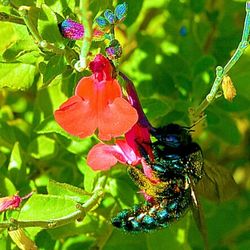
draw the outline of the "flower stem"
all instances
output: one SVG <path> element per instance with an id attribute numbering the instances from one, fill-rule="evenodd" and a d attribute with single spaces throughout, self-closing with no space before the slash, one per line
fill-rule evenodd
<path id="1" fill-rule="evenodd" d="M 103 176 L 98 179 L 98 180 L 97 184 L 90 199 L 86 201 L 83 205 L 78 204 L 77 208 L 80 209 L 66 216 L 55 219 L 47 220 L 18 220 L 11 218 L 10 221 L 0 223 L 0 228 L 10 228 L 14 229 L 17 228 L 36 227 L 49 228 L 53 228 L 65 225 L 75 221 L 75 220 L 79 219 L 83 219 L 86 215 L 88 211 L 89 211 L 98 204 L 99 204 L 104 194 L 103 190 L 106 183 L 107 177 L 108 176 Z"/>
<path id="2" fill-rule="evenodd" d="M 242 38 L 236 50 L 231 58 L 228 62 L 224 67 L 218 66 L 216 69 L 216 77 L 214 81 L 213 85 L 210 91 L 210 92 L 198 107 L 195 111 L 194 117 L 200 117 L 200 116 L 205 109 L 209 106 L 216 97 L 216 95 L 223 79 L 223 78 L 229 71 L 240 58 L 249 44 L 250 26 L 250 1 L 246 1 L 246 14 L 243 31 Z"/>
<path id="3" fill-rule="evenodd" d="M 80 7 L 82 18 L 82 24 L 84 28 L 84 35 L 82 43 L 79 61 L 75 64 L 75 69 L 80 72 L 84 70 L 88 65 L 87 61 L 87 57 L 89 52 L 92 40 L 92 25 L 91 18 L 90 18 L 92 14 L 89 10 L 89 6 L 90 2 L 89 0 L 83 0 L 79 3 L 81 3 Z"/>

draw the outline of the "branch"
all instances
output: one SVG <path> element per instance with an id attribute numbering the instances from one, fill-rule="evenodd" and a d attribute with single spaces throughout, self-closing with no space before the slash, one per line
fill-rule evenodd
<path id="1" fill-rule="evenodd" d="M 18 220 L 11 218 L 10 217 L 10 221 L 0 223 L 0 228 L 13 228 L 11 229 L 19 228 L 34 227 L 49 228 L 53 228 L 65 225 L 80 219 L 82 220 L 86 215 L 88 211 L 89 211 L 98 204 L 99 204 L 104 194 L 103 190 L 106 183 L 107 177 L 103 176 L 98 179 L 98 180 L 97 184 L 90 199 L 86 201 L 83 205 L 79 204 L 77 204 L 77 208 L 78 210 L 66 216 L 60 218 L 48 220 L 31 221 L 31 220 L 27 221 L 23 220 Z"/>
<path id="2" fill-rule="evenodd" d="M 216 69 L 216 77 L 215 79 L 212 87 L 209 94 L 206 97 L 195 111 L 194 113 L 194 117 L 200 117 L 200 116 L 203 112 L 212 102 L 215 98 L 220 86 L 223 79 L 227 74 L 229 71 L 235 64 L 240 58 L 249 44 L 250 24 L 250 1 L 249 1 L 247 2 L 246 3 L 246 14 L 243 31 L 242 38 L 236 50 L 231 58 L 228 62 L 224 67 L 218 66 Z"/>

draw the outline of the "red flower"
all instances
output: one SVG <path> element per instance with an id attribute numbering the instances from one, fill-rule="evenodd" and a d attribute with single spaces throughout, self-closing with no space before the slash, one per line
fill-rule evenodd
<path id="1" fill-rule="evenodd" d="M 91 76 L 82 78 L 77 85 L 74 95 L 61 105 L 59 109 L 55 111 L 55 119 L 61 127 L 71 134 L 83 138 L 92 135 L 98 128 L 98 135 L 101 140 L 109 140 L 113 137 L 117 137 L 125 133 L 137 122 L 138 118 L 137 111 L 122 96 L 122 92 L 118 81 L 112 77 L 113 69 L 109 61 L 103 56 L 100 54 L 95 57 L 94 61 L 90 63 L 90 68 L 93 73 Z"/>

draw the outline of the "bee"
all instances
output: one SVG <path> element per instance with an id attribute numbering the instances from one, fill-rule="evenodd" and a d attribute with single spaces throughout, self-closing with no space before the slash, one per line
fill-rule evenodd
<path id="1" fill-rule="evenodd" d="M 198 207 L 198 200 L 197 200 L 194 187 L 200 180 L 204 174 L 203 166 L 204 162 L 202 151 L 200 147 L 197 143 L 193 142 L 190 133 L 190 128 L 185 127 L 175 124 L 169 124 L 163 127 L 151 129 L 151 135 L 156 139 L 152 144 L 153 159 L 149 155 L 143 145 L 138 145 L 142 158 L 146 165 L 151 168 L 153 174 L 158 181 L 154 182 L 147 177 L 142 170 L 134 167 L 128 167 L 128 174 L 139 189 L 143 191 L 147 196 L 151 197 L 150 201 L 135 205 L 130 209 L 123 210 L 110 220 L 114 226 L 129 232 L 148 232 L 154 230 L 168 227 L 172 222 L 176 221 L 186 213 L 189 207 L 193 204 Z"/>

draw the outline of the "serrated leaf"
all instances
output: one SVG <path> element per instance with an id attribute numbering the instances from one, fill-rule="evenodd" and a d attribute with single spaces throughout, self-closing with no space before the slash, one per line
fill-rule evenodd
<path id="1" fill-rule="evenodd" d="M 52 139 L 44 135 L 40 135 L 32 141 L 31 142 L 28 147 L 28 151 L 31 155 L 33 157 L 37 159 L 48 159 L 54 157 L 57 152 L 58 149 L 55 140 Z"/>
<path id="2" fill-rule="evenodd" d="M 49 42 L 55 43 L 61 47 L 62 48 L 64 47 L 63 40 L 63 38 L 59 31 L 58 24 L 59 23 L 57 19 L 56 15 L 46 4 L 42 4 L 42 5 L 41 9 L 39 13 L 38 24 L 38 31 L 41 35 L 43 39 Z"/>
<path id="3" fill-rule="evenodd" d="M 77 202 L 83 203 L 86 199 L 86 195 L 87 196 L 89 197 L 90 193 L 78 187 L 65 183 L 61 183 L 51 180 L 50 180 L 48 185 L 47 188 L 48 194 L 53 195 L 64 196 L 68 198 L 70 198 Z"/>
<path id="4" fill-rule="evenodd" d="M 6 63 L 0 62 L 0 88 L 8 87 L 9 88 L 15 90 L 24 90 L 30 88 L 34 80 L 34 78 L 36 70 L 35 66 L 29 64 L 19 63 Z"/>
<path id="5" fill-rule="evenodd" d="M 76 202 L 71 199 L 65 197 L 53 195 L 51 195 L 33 194 L 25 204 L 22 208 L 19 215 L 19 220 L 51 220 L 66 216 L 77 211 L 76 206 Z"/>

